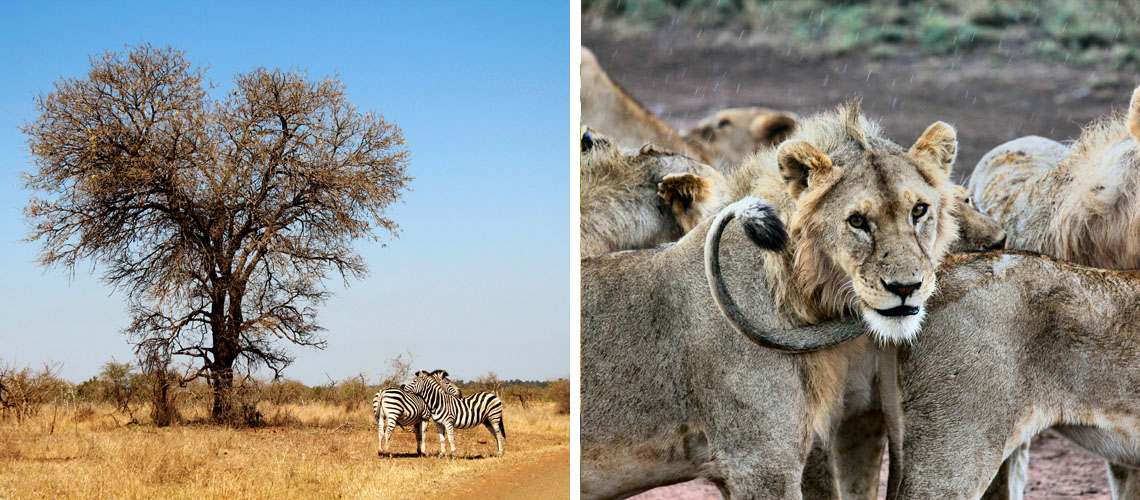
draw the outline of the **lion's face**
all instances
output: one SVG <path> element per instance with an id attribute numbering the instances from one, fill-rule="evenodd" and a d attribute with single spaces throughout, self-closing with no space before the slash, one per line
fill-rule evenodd
<path id="1" fill-rule="evenodd" d="M 790 225 L 797 243 L 794 272 L 809 275 L 814 271 L 823 279 L 841 280 L 845 273 L 850 289 L 836 295 L 848 301 L 847 306 L 860 311 L 873 332 L 884 342 L 908 341 L 917 333 L 924 315 L 924 305 L 935 289 L 935 269 L 957 237 L 958 226 L 953 215 L 955 205 L 953 185 L 949 181 L 949 170 L 956 152 L 956 135 L 951 127 L 940 122 L 931 126 L 909 151 L 882 139 L 858 139 L 856 146 L 837 150 L 829 157 L 805 141 L 784 142 L 777 155 L 780 170 L 796 200 L 796 211 Z M 830 274 L 821 269 L 832 266 Z"/>
<path id="2" fill-rule="evenodd" d="M 749 108 L 734 108 L 722 110 L 702 120 L 694 127 L 683 132 L 682 136 L 688 141 L 697 145 L 709 153 L 716 163 L 722 169 L 735 167 L 750 153 L 760 148 L 774 145 L 783 141 L 794 131 L 796 124 L 796 115 L 757 107 Z"/>
<path id="3" fill-rule="evenodd" d="M 992 250 L 1004 248 L 1006 237 L 1005 232 L 999 224 L 991 218 L 979 212 L 965 189 L 960 186 L 954 185 L 955 200 L 954 214 L 959 224 L 959 238 L 951 249 L 956 252 L 970 250 Z"/>

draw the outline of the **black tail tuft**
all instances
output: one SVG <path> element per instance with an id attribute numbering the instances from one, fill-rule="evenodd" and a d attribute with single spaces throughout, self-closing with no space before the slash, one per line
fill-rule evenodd
<path id="1" fill-rule="evenodd" d="M 501 418 L 500 417 L 499 427 L 502 434 L 504 438 L 506 437 L 505 426 L 505 420 Z"/>
<path id="2" fill-rule="evenodd" d="M 745 233 L 757 246 L 770 251 L 782 251 L 788 243 L 788 236 L 784 225 L 777 215 L 773 206 L 757 199 L 754 203 L 749 203 L 738 209 L 736 217 L 743 228 Z"/>

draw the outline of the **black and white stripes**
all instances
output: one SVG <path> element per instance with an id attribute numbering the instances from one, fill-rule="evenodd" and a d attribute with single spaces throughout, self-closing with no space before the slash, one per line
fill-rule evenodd
<path id="1" fill-rule="evenodd" d="M 406 392 L 398 388 L 386 388 L 378 392 L 373 398 L 373 408 L 378 427 L 378 456 L 388 451 L 390 457 L 390 436 L 396 425 L 413 427 L 417 442 L 417 453 L 421 455 L 426 454 L 424 438 L 428 423 L 432 417 L 428 406 L 420 396 Z M 461 392 L 447 377 L 447 371 L 437 370 L 431 373 L 417 372 L 435 380 L 444 392 L 454 397 L 461 397 Z M 439 428 L 441 456 L 444 452 L 444 435 L 443 428 Z"/>
<path id="2" fill-rule="evenodd" d="M 430 410 L 431 415 L 441 433 L 445 433 L 450 444 L 451 454 L 455 454 L 454 430 L 473 427 L 481 423 L 496 437 L 499 455 L 503 455 L 503 441 L 505 434 L 502 418 L 503 404 L 497 396 L 488 392 L 481 392 L 462 398 L 448 392 L 440 378 L 421 371 L 414 379 L 403 386 L 403 391 L 421 397 Z"/>

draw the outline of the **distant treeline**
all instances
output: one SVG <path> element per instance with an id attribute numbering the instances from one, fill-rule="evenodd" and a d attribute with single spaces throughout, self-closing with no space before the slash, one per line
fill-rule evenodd
<path id="1" fill-rule="evenodd" d="M 78 384 L 67 381 L 58 375 L 58 366 L 46 365 L 39 369 L 0 366 L 0 418 L 22 419 L 36 414 L 44 404 L 74 405 L 84 403 L 101 403 L 113 405 L 132 419 L 140 408 L 149 407 L 151 415 L 168 415 L 161 425 L 180 421 L 179 409 L 208 404 L 213 396 L 211 388 L 200 379 L 180 384 L 177 376 L 168 371 L 158 372 L 141 370 L 133 364 L 111 361 L 104 364 L 98 374 Z M 380 389 L 396 385 L 400 380 L 389 375 L 382 382 L 374 383 L 364 374 L 310 386 L 296 380 L 284 378 L 270 379 L 247 377 L 235 382 L 235 399 L 241 403 L 245 424 L 258 425 L 263 420 L 257 406 L 259 402 L 278 406 L 318 404 L 343 406 L 347 411 L 370 405 L 373 395 Z M 548 381 L 499 380 L 493 372 L 474 380 L 456 380 L 457 385 L 466 393 L 480 391 L 494 392 L 507 402 L 525 406 L 537 403 L 556 403 L 559 413 L 569 413 L 570 385 L 566 378 Z"/>

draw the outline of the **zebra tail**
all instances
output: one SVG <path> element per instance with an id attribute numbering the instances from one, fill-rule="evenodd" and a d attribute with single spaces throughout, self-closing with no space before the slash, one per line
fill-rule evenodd
<path id="1" fill-rule="evenodd" d="M 500 417 L 500 422 L 499 424 L 500 430 L 504 438 L 506 437 L 505 424 L 505 419 L 504 419 Z"/>

